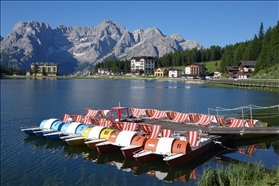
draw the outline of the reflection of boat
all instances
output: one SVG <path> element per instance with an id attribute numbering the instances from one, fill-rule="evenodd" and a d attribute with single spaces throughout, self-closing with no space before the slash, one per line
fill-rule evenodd
<path id="1" fill-rule="evenodd" d="M 45 149 L 54 150 L 58 149 L 63 151 L 62 152 L 68 157 L 69 156 L 75 156 L 82 155 L 86 161 L 87 160 L 90 159 L 95 160 L 98 158 L 99 154 L 96 150 L 93 150 L 89 148 L 86 146 L 74 147 L 67 144 L 63 141 L 52 140 L 44 138 L 37 138 L 39 137 L 32 135 L 28 135 L 23 141 L 23 143 L 30 143 L 33 147 L 37 148 L 41 148 Z"/>
<path id="2" fill-rule="evenodd" d="M 265 147 L 266 150 L 267 149 L 270 147 L 271 143 L 277 140 L 279 140 L 279 135 L 270 135 L 268 136 L 267 136 L 259 138 L 255 138 L 238 140 L 234 139 L 231 144 L 231 147 L 235 148 L 241 146 L 256 144 L 261 144 L 261 148 Z M 265 146 L 264 145 L 265 143 Z"/>
<path id="3" fill-rule="evenodd" d="M 268 137 L 271 135 L 272 135 L 274 134 L 269 134 L 265 133 L 267 134 L 251 134 L 237 135 L 234 137 L 234 140 L 242 140 L 253 139 L 251 140 L 259 138 Z"/>
<path id="4" fill-rule="evenodd" d="M 192 161 L 175 166 L 170 168 L 167 175 L 164 179 L 164 180 L 169 181 L 181 181 L 186 182 L 190 179 L 188 178 L 194 178 L 197 176 L 198 176 L 195 171 L 196 168 L 201 165 L 208 161 L 213 157 L 218 154 L 224 151 L 224 149 L 222 146 L 218 145 L 212 145 L 206 152 L 202 154 L 197 158 Z"/>
<path id="5" fill-rule="evenodd" d="M 137 170 L 133 173 L 136 175 L 139 175 L 150 172 L 151 171 L 157 171 L 163 173 L 167 173 L 169 169 L 169 167 L 162 159 L 158 158 L 153 161 L 151 161 L 144 163 L 140 163 L 138 167 L 137 166 Z"/>
<path id="6" fill-rule="evenodd" d="M 222 146 L 217 145 L 213 145 L 206 153 L 204 153 L 194 160 L 187 163 L 181 164 L 174 167 L 169 167 L 163 160 L 159 158 L 153 161 L 147 162 L 148 163 L 143 163 L 139 165 L 134 173 L 135 175 L 139 175 L 144 174 L 151 176 L 156 176 L 158 179 L 173 182 L 179 181 L 183 182 L 187 182 L 190 178 L 194 178 L 198 176 L 197 173 L 196 168 L 209 160 L 216 154 L 223 150 Z"/>
<path id="7" fill-rule="evenodd" d="M 67 144 L 66 144 L 63 149 L 63 153 L 64 151 L 66 155 L 71 157 L 72 156 L 77 156 L 82 155 L 86 160 L 90 159 L 94 160 L 92 159 L 97 159 L 98 155 L 99 155 L 98 152 L 91 149 L 86 146 L 84 146 L 74 147 Z"/>
<path id="8" fill-rule="evenodd" d="M 125 159 L 120 151 L 116 151 L 114 152 L 99 154 L 99 155 L 95 163 L 100 164 L 105 164 L 109 162 L 115 161 L 119 162 L 123 162 L 124 160 Z"/>
<path id="9" fill-rule="evenodd" d="M 124 158 L 124 157 L 121 152 L 122 151 L 117 151 L 113 152 L 100 154 L 95 150 L 98 154 L 98 155 L 94 162 L 98 164 L 108 164 L 114 166 L 115 166 L 120 170 L 129 172 L 130 171 L 135 171 L 137 168 L 139 164 L 134 158 Z"/>
<path id="10" fill-rule="evenodd" d="M 37 147 L 49 148 L 51 150 L 55 149 L 59 149 L 63 153 L 65 157 L 83 157 L 86 162 L 91 160 L 97 164 L 109 164 L 115 166 L 118 170 L 125 171 L 133 171 L 135 175 L 145 174 L 151 176 L 155 176 L 159 179 L 169 181 L 179 181 L 186 180 L 194 169 L 202 163 L 206 161 L 211 157 L 209 153 L 214 151 L 210 150 L 205 154 L 201 156 L 196 160 L 190 163 L 184 164 L 183 165 L 170 168 L 162 159 L 158 159 L 147 163 L 141 164 L 133 158 L 124 158 L 123 154 L 119 151 L 112 152 L 108 153 L 100 154 L 97 151 L 87 147 L 88 146 L 81 146 L 77 147 L 71 146 L 66 143 L 62 141 L 57 141 L 51 140 L 44 138 L 38 138 L 35 136 L 29 136 L 23 140 L 24 143 L 28 143 L 32 144 L 34 143 L 38 144 Z M 209 156 L 206 156 L 207 153 Z"/>
<path id="11" fill-rule="evenodd" d="M 135 158 L 125 158 L 123 162 L 122 163 L 122 167 L 120 167 L 124 170 L 133 170 L 134 172 L 136 171 L 138 166 L 139 166 L 139 162 L 134 159 Z"/>

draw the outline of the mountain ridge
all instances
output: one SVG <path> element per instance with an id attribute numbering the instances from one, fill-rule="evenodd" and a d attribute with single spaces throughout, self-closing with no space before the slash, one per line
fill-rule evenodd
<path id="1" fill-rule="evenodd" d="M 60 66 L 60 74 L 65 74 L 74 72 L 76 67 L 82 65 L 86 68 L 85 64 L 92 65 L 104 61 L 109 58 L 122 60 L 137 56 L 153 56 L 161 57 L 166 54 L 178 50 L 182 51 L 194 48 L 200 49 L 204 47 L 199 42 L 183 39 L 180 34 L 173 34 L 169 36 L 163 34 L 159 28 L 155 27 L 144 29 L 139 29 L 129 32 L 123 25 L 114 22 L 110 20 L 104 19 L 99 25 L 87 27 L 83 26 L 68 26 L 60 25 L 53 29 L 48 23 L 34 21 L 22 22 L 16 23 L 10 34 L 4 38 L 1 37 L 1 63 L 7 66 L 22 69 L 29 71 L 31 62 L 57 62 Z"/>

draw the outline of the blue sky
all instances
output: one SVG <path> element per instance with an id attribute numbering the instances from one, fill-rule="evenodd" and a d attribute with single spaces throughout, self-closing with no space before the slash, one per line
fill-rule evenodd
<path id="1" fill-rule="evenodd" d="M 262 21 L 265 29 L 276 26 L 279 16 L 279 8 L 278 1 L 176 1 L 1 1 L 1 36 L 5 37 L 10 33 L 17 22 L 38 21 L 48 23 L 53 29 L 59 25 L 72 26 L 97 26 L 105 19 L 121 24 L 130 32 L 136 29 L 144 29 L 152 27 L 158 27 L 164 35 L 179 34 L 185 39 L 200 42 L 203 46 L 208 47 L 215 45 L 223 47 L 227 45 L 252 39 L 258 32 Z"/>

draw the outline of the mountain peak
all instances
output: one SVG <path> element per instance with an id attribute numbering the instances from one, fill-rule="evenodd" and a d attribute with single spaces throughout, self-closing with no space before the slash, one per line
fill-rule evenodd
<path id="1" fill-rule="evenodd" d="M 112 24 L 114 23 L 110 20 L 106 19 L 104 19 L 101 24 Z"/>
<path id="2" fill-rule="evenodd" d="M 180 34 L 173 34 L 171 35 L 170 36 L 170 37 L 178 41 L 178 42 L 182 42 L 186 40 L 183 38 L 182 37 Z"/>
<path id="3" fill-rule="evenodd" d="M 49 24 L 35 21 L 22 22 L 18 22 L 11 33 L 1 41 L 1 51 L 9 56 L 13 53 L 13 59 L 7 62 L 6 66 L 17 64 L 21 68 L 29 71 L 31 62 L 42 61 L 50 61 L 58 63 L 64 71 L 62 74 L 73 72 L 75 67 L 79 66 L 87 67 L 83 64 L 88 64 L 93 65 L 97 63 L 105 61 L 108 59 L 121 59 L 119 60 L 129 59 L 134 56 L 155 56 L 160 57 L 176 50 L 183 50 L 195 48 L 201 48 L 200 44 L 196 42 L 186 41 L 178 34 L 174 34 L 170 36 L 165 35 L 156 27 L 135 30 L 130 32 L 124 28 L 121 24 L 113 22 L 105 18 L 99 25 L 87 27 L 81 26 L 68 26 L 60 25 L 54 29 L 50 28 Z"/>

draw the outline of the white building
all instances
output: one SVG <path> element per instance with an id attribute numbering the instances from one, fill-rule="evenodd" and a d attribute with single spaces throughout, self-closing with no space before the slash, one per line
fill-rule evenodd
<path id="1" fill-rule="evenodd" d="M 109 70 L 107 69 L 102 68 L 98 68 L 98 74 L 103 75 L 105 75 L 109 73 Z"/>
<path id="2" fill-rule="evenodd" d="M 239 70 L 238 74 L 238 78 L 241 79 L 245 79 L 249 78 L 252 74 L 257 61 L 243 61 L 243 60 L 239 62 L 238 65 Z"/>
<path id="3" fill-rule="evenodd" d="M 138 74 L 150 75 L 154 75 L 155 67 L 155 59 L 154 57 L 146 56 L 142 56 L 140 57 L 132 57 L 131 60 L 131 73 Z"/>
<path id="4" fill-rule="evenodd" d="M 206 71 L 205 64 L 201 63 L 192 63 L 187 65 L 186 64 L 185 71 L 185 75 L 186 77 L 197 78 L 204 77 L 206 75 Z"/>
<path id="5" fill-rule="evenodd" d="M 182 74 L 182 70 L 179 68 L 170 68 L 168 72 L 169 76 L 169 77 L 174 78 L 181 78 Z"/>
<path id="6" fill-rule="evenodd" d="M 51 63 L 41 62 L 36 62 L 31 64 L 31 71 L 33 72 L 29 72 L 28 75 L 39 76 L 57 76 L 58 74 L 58 70 L 59 64 L 57 63 L 49 62 Z"/>

